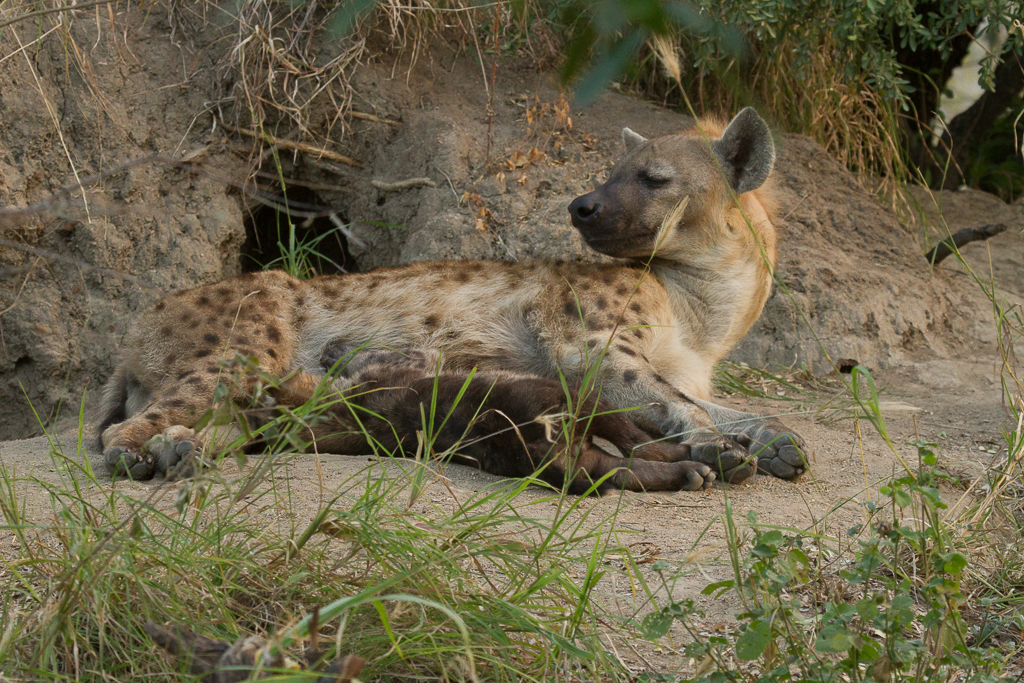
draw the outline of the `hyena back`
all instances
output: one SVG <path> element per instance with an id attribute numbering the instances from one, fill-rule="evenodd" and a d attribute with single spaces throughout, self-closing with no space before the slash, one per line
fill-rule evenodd
<path id="1" fill-rule="evenodd" d="M 240 354 L 256 358 L 264 371 L 281 376 L 296 372 L 322 374 L 319 359 L 330 343 L 441 351 L 447 372 L 512 372 L 549 380 L 579 381 L 600 357 L 597 379 L 602 396 L 617 408 L 632 408 L 630 419 L 649 434 L 678 437 L 692 447 L 691 458 L 713 466 L 728 481 L 742 481 L 755 471 L 747 447 L 754 451 L 758 468 L 787 479 L 802 473 L 808 450 L 798 436 L 776 422 L 710 404 L 712 369 L 756 321 L 770 292 L 776 240 L 768 175 L 774 162 L 774 148 L 767 125 L 747 108 L 724 129 L 705 122 L 692 131 L 648 141 L 625 128 L 626 155 L 603 186 L 570 204 L 572 222 L 593 249 L 625 260 L 617 264 L 479 261 L 426 263 L 345 276 L 323 276 L 304 282 L 277 271 L 258 273 L 172 295 L 147 310 L 130 330 L 119 368 L 107 388 L 101 439 L 110 464 L 139 478 L 153 475 L 157 465 L 143 444 L 167 428 L 191 427 L 209 406 L 222 369 L 219 361 Z M 236 388 L 241 399 L 248 387 Z"/>

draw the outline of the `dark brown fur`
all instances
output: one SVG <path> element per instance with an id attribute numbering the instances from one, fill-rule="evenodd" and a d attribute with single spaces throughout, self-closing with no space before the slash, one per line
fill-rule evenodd
<path id="1" fill-rule="evenodd" d="M 452 460 L 503 477 L 527 477 L 535 474 L 541 480 L 575 494 L 613 489 L 646 490 L 693 490 L 709 486 L 716 477 L 708 466 L 690 461 L 691 446 L 665 441 L 655 441 L 607 401 L 590 395 L 571 408 L 562 384 L 542 378 L 487 374 L 429 374 L 433 364 L 419 362 L 424 355 L 369 351 L 366 362 L 358 356 L 346 366 L 340 388 L 346 399 L 333 405 L 313 426 L 319 451 L 360 455 L 372 450 L 368 439 L 393 455 L 413 456 L 417 451 L 419 438 L 426 430 L 424 415 L 436 425 L 432 449 L 436 453 L 452 453 Z M 307 379 L 287 383 L 275 396 L 288 407 L 302 405 L 313 396 L 317 388 Z M 595 435 L 613 443 L 625 457 L 615 457 L 593 443 Z M 329 368 L 340 354 L 330 347 L 325 354 Z"/>

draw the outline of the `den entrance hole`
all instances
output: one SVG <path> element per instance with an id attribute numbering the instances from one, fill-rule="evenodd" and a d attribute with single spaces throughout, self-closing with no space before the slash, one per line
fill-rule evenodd
<path id="1" fill-rule="evenodd" d="M 347 238 L 330 215 L 332 208 L 323 202 L 313 190 L 299 186 L 288 186 L 286 196 L 279 196 L 271 203 L 258 205 L 250 209 L 245 222 L 246 239 L 241 250 L 241 267 L 243 272 L 254 272 L 269 268 L 286 270 L 293 273 L 316 274 L 333 274 L 358 272 L 358 265 L 349 250 Z M 334 211 L 336 219 L 345 225 L 348 221 L 342 213 Z"/>

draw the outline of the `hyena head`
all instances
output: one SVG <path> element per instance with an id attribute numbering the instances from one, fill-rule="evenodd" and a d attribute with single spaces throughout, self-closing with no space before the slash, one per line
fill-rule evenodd
<path id="1" fill-rule="evenodd" d="M 569 207 L 572 222 L 589 246 L 602 253 L 615 257 L 644 258 L 651 256 L 657 244 L 657 255 L 662 258 L 689 261 L 717 245 L 722 232 L 737 227 L 729 215 L 736 204 L 735 196 L 756 190 L 765 183 L 774 165 L 775 149 L 768 126 L 752 108 L 745 108 L 724 128 L 702 121 L 695 129 L 649 141 L 626 127 L 622 132 L 627 154 L 614 168 L 607 182 L 593 191 L 574 200 Z M 684 197 L 689 199 L 680 219 L 662 232 L 662 226 L 677 208 Z M 770 245 L 774 251 L 774 233 Z"/>

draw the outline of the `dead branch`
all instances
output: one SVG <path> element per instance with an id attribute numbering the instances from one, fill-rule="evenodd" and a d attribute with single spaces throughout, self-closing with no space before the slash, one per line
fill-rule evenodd
<path id="1" fill-rule="evenodd" d="M 202 683 L 233 683 L 248 680 L 256 670 L 290 668 L 298 667 L 297 662 L 283 659 L 277 662 L 262 661 L 266 641 L 262 637 L 251 635 L 240 638 L 233 644 L 208 638 L 180 627 L 167 628 L 148 621 L 143 628 L 157 644 L 177 659 L 186 663 L 192 674 L 203 674 Z M 349 683 L 360 674 L 367 660 L 355 655 L 347 655 L 338 658 L 320 672 L 317 683 Z M 265 672 L 257 677 L 272 680 Z"/>
<path id="2" fill-rule="evenodd" d="M 986 225 L 974 228 L 965 228 L 960 230 L 947 239 L 940 242 L 933 248 L 924 254 L 930 264 L 936 265 L 953 253 L 971 242 L 986 240 L 1005 231 L 1007 227 L 1004 223 Z"/>
<path id="3" fill-rule="evenodd" d="M 376 188 L 386 192 L 396 191 L 404 189 L 426 186 L 431 187 L 437 187 L 437 184 L 429 178 L 425 177 L 416 177 L 394 182 L 388 182 L 377 180 L 372 180 L 371 185 Z"/>
<path id="4" fill-rule="evenodd" d="M 93 1 L 66 6 L 61 6 L 33 11 L 18 16 L 13 19 L 0 23 L 0 30 L 16 23 L 30 18 L 59 12 L 80 10 L 104 4 L 109 4 L 117 0 L 91 0 Z"/>
<path id="5" fill-rule="evenodd" d="M 392 126 L 403 126 L 401 122 L 381 118 L 371 114 L 355 111 L 347 112 L 351 118 L 360 119 L 375 122 L 386 124 Z"/>

